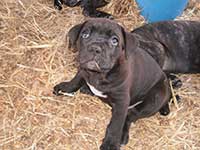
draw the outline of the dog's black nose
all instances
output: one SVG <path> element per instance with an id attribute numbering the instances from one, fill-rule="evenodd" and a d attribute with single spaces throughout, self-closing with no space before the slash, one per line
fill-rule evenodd
<path id="1" fill-rule="evenodd" d="M 103 51 L 102 50 L 100 46 L 96 46 L 94 45 L 90 47 L 89 50 L 91 52 L 96 53 L 94 54 L 99 54 Z"/>

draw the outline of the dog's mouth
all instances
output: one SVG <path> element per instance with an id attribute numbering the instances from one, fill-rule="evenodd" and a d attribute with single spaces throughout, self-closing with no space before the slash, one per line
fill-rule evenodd
<path id="1" fill-rule="evenodd" d="M 102 72 L 101 68 L 100 67 L 96 61 L 92 60 L 90 61 L 88 61 L 80 64 L 80 67 L 87 70 L 97 72 Z"/>
<path id="2" fill-rule="evenodd" d="M 94 60 L 90 60 L 92 61 L 83 62 L 85 63 L 80 63 L 80 67 L 83 69 L 85 69 L 85 70 L 94 72 L 99 73 L 103 73 L 108 72 L 109 69 L 105 68 L 101 68 L 99 64 Z"/>

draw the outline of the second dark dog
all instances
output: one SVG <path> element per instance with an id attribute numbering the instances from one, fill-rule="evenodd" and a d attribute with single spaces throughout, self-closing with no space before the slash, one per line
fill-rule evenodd
<path id="1" fill-rule="evenodd" d="M 64 4 L 70 7 L 81 6 L 83 9 L 83 13 L 85 16 L 94 17 L 101 17 L 108 18 L 112 19 L 113 17 L 109 14 L 108 13 L 97 10 L 97 8 L 103 7 L 104 6 L 108 4 L 109 2 L 105 0 L 54 0 L 54 7 L 58 9 L 59 10 L 63 9 L 62 8 L 63 3 Z"/>

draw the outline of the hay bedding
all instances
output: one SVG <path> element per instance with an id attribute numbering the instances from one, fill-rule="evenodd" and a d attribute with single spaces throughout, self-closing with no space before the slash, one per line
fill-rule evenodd
<path id="1" fill-rule="evenodd" d="M 75 54 L 68 50 L 65 38 L 67 31 L 74 25 L 84 20 L 80 8 L 71 8 L 65 7 L 63 11 L 57 12 L 53 7 L 53 0 L 2 0 L 0 3 L 0 101 L 0 150 L 97 150 L 104 135 L 105 129 L 110 117 L 110 108 L 98 100 L 97 98 L 78 93 L 73 97 L 57 97 L 52 95 L 52 88 L 55 84 L 67 79 L 70 80 L 74 75 L 76 71 Z M 150 118 L 139 120 L 136 124 L 132 126 L 129 143 L 126 147 L 127 150 L 190 150 L 200 150 L 200 95 L 199 91 L 200 87 L 200 75 L 182 75 L 181 77 L 184 82 L 183 87 L 176 92 L 181 96 L 182 102 L 176 107 L 171 103 L 171 114 L 166 117 L 156 115 Z M 112 0 L 110 4 L 103 9 L 107 10 L 112 13 L 116 12 L 116 17 L 119 22 L 129 30 L 144 23 L 143 18 L 138 15 L 138 10 L 135 2 L 129 0 L 125 0 L 118 2 Z M 180 19 L 198 20 L 200 16 L 200 8 L 198 3 L 192 3 Z"/>

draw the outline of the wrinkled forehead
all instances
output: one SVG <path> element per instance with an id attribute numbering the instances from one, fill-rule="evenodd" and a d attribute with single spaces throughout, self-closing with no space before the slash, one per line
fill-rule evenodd
<path id="1" fill-rule="evenodd" d="M 105 34 L 109 36 L 116 35 L 120 37 L 122 37 L 122 33 L 121 26 L 116 23 L 116 22 L 105 19 L 96 19 L 94 20 L 90 20 L 86 22 L 83 28 L 83 30 L 86 29 L 88 29 L 97 33 L 101 34 Z"/>

